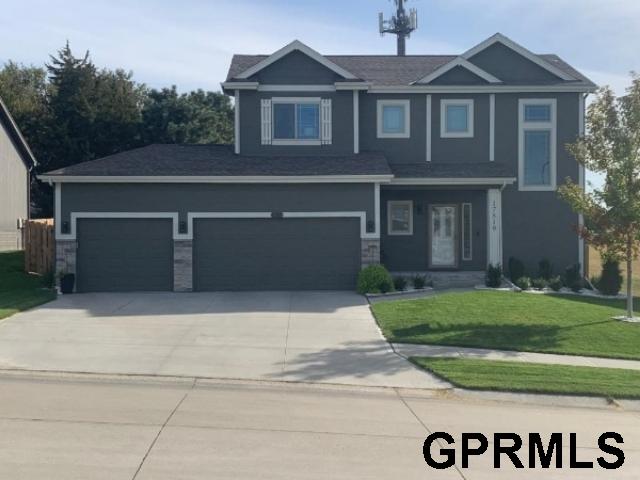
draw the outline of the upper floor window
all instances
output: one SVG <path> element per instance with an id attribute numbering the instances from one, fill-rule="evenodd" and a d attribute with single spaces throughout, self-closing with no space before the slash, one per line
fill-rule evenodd
<path id="1" fill-rule="evenodd" d="M 377 103 L 377 138 L 410 138 L 410 100 L 379 100 Z"/>
<path id="2" fill-rule="evenodd" d="M 290 142 L 299 143 L 320 142 L 320 99 L 277 99 L 273 98 L 273 144 Z"/>
<path id="3" fill-rule="evenodd" d="M 470 138 L 474 136 L 474 101 L 471 99 L 443 99 L 441 102 L 441 138 Z"/>
<path id="4" fill-rule="evenodd" d="M 540 191 L 555 190 L 556 186 L 556 99 L 520 99 L 519 105 L 519 190 L 536 190 Z"/>

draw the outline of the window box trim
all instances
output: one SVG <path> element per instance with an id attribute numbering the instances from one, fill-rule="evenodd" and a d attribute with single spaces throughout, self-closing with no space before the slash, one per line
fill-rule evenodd
<path id="1" fill-rule="evenodd" d="M 405 100 L 386 99 L 382 100 L 377 100 L 377 138 L 381 138 L 392 139 L 392 138 L 399 139 L 403 138 L 405 139 L 410 138 L 411 127 L 410 120 L 411 115 L 410 112 L 410 100 Z M 386 106 L 403 106 L 404 108 L 405 131 L 401 133 L 385 133 L 383 130 L 383 108 Z"/>
<path id="2" fill-rule="evenodd" d="M 442 99 L 440 107 L 440 131 L 441 138 L 474 138 L 474 99 Z M 467 125 L 467 132 L 448 132 L 446 129 L 446 115 L 447 107 L 451 105 L 462 105 L 466 106 L 468 110 Z"/>
<path id="3" fill-rule="evenodd" d="M 518 118 L 518 187 L 520 191 L 555 191 L 557 188 L 557 99 L 551 98 L 535 98 L 533 99 L 519 99 Z M 525 144 L 524 137 L 526 131 L 536 131 L 550 131 L 550 181 L 549 185 L 526 185 L 524 176 L 525 170 Z M 525 122 L 525 105 L 549 105 L 551 110 L 551 120 L 548 122 L 535 121 Z"/>
<path id="4" fill-rule="evenodd" d="M 410 200 L 406 201 L 399 201 L 393 200 L 387 202 L 387 232 L 389 236 L 409 236 L 413 235 L 413 201 Z M 396 206 L 407 206 L 409 209 L 409 231 L 397 231 L 393 230 L 392 215 L 392 208 Z"/>

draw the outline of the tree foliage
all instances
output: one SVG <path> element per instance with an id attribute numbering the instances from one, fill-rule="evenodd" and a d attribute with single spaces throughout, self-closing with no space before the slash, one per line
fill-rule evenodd
<path id="1" fill-rule="evenodd" d="M 135 81 L 131 72 L 96 68 L 88 52 L 76 58 L 68 43 L 49 59 L 44 68 L 22 65 L 9 61 L 0 70 L 0 96 L 8 107 L 31 147 L 39 163 L 37 174 L 153 143 L 233 143 L 233 108 L 228 97 L 219 92 L 199 90 L 180 94 L 175 86 L 156 90 Z M 50 216 L 52 212 L 52 195 L 49 187 L 34 180 L 32 192 L 32 208 L 36 215 Z"/>
<path id="2" fill-rule="evenodd" d="M 637 258 L 640 239 L 640 76 L 632 73 L 632 82 L 625 96 L 617 99 L 609 87 L 601 88 L 588 109 L 586 118 L 588 133 L 567 147 L 577 161 L 591 171 L 604 174 L 605 178 L 603 187 L 588 193 L 569 179 L 559 190 L 560 196 L 568 202 L 575 211 L 584 215 L 584 225 L 579 227 L 579 234 L 609 259 L 621 260 L 627 263 L 628 316 L 633 317 L 632 278 L 632 261 Z"/>

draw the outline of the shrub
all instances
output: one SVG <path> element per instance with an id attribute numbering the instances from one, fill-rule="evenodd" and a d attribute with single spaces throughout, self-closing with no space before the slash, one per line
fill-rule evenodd
<path id="1" fill-rule="evenodd" d="M 514 282 L 516 286 L 523 290 L 527 290 L 531 288 L 531 279 L 528 277 L 524 276 L 519 278 Z"/>
<path id="2" fill-rule="evenodd" d="M 542 290 L 548 287 L 548 280 L 544 278 L 540 277 L 536 278 L 531 281 L 531 284 L 535 289 Z"/>
<path id="3" fill-rule="evenodd" d="M 509 272 L 509 278 L 513 281 L 525 276 L 525 268 L 523 262 L 518 259 L 514 257 L 510 257 L 508 262 Z"/>
<path id="4" fill-rule="evenodd" d="M 485 283 L 487 287 L 493 288 L 497 288 L 501 286 L 502 282 L 502 269 L 500 265 L 489 265 L 486 272 Z"/>
<path id="5" fill-rule="evenodd" d="M 392 291 L 394 287 L 393 281 L 391 276 L 385 267 L 381 265 L 370 265 L 360 271 L 357 283 L 357 292 L 361 294 L 372 293 L 386 293 Z"/>
<path id="6" fill-rule="evenodd" d="M 552 277 L 549 281 L 549 286 L 552 290 L 557 291 L 555 292 L 560 291 L 563 286 L 563 284 L 562 280 L 560 276 L 554 276 L 556 277 Z"/>
<path id="7" fill-rule="evenodd" d="M 604 261 L 602 268 L 602 273 L 596 285 L 595 283 L 596 288 L 603 294 L 608 295 L 617 295 L 621 290 L 623 279 L 618 262 L 614 260 L 608 259 Z"/>
<path id="8" fill-rule="evenodd" d="M 584 287 L 584 283 L 582 277 L 580 273 L 580 264 L 574 264 L 566 268 L 564 277 L 564 281 L 565 285 L 573 291 L 578 292 Z"/>
<path id="9" fill-rule="evenodd" d="M 408 282 L 406 278 L 401 276 L 397 276 L 393 278 L 393 284 L 396 291 L 405 291 L 407 287 Z"/>
<path id="10" fill-rule="evenodd" d="M 421 275 L 417 275 L 412 278 L 412 282 L 413 286 L 416 290 L 424 289 L 427 283 L 426 277 Z"/>
<path id="11" fill-rule="evenodd" d="M 539 263 L 539 277 L 545 280 L 550 280 L 553 274 L 553 266 L 551 262 L 547 259 L 545 258 L 546 259 L 542 259 Z"/>

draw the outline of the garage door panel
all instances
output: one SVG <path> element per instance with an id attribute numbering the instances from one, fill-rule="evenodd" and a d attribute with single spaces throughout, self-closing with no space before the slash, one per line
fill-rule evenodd
<path id="1" fill-rule="evenodd" d="M 173 254 L 172 221 L 163 219 L 79 219 L 78 224 L 78 291 L 84 292 L 97 291 L 169 291 L 173 289 Z"/>
<path id="2" fill-rule="evenodd" d="M 353 289 L 360 266 L 360 244 L 359 219 L 200 219 L 195 221 L 194 250 L 194 267 L 195 287 L 199 290 L 300 290 L 325 289 Z"/>

